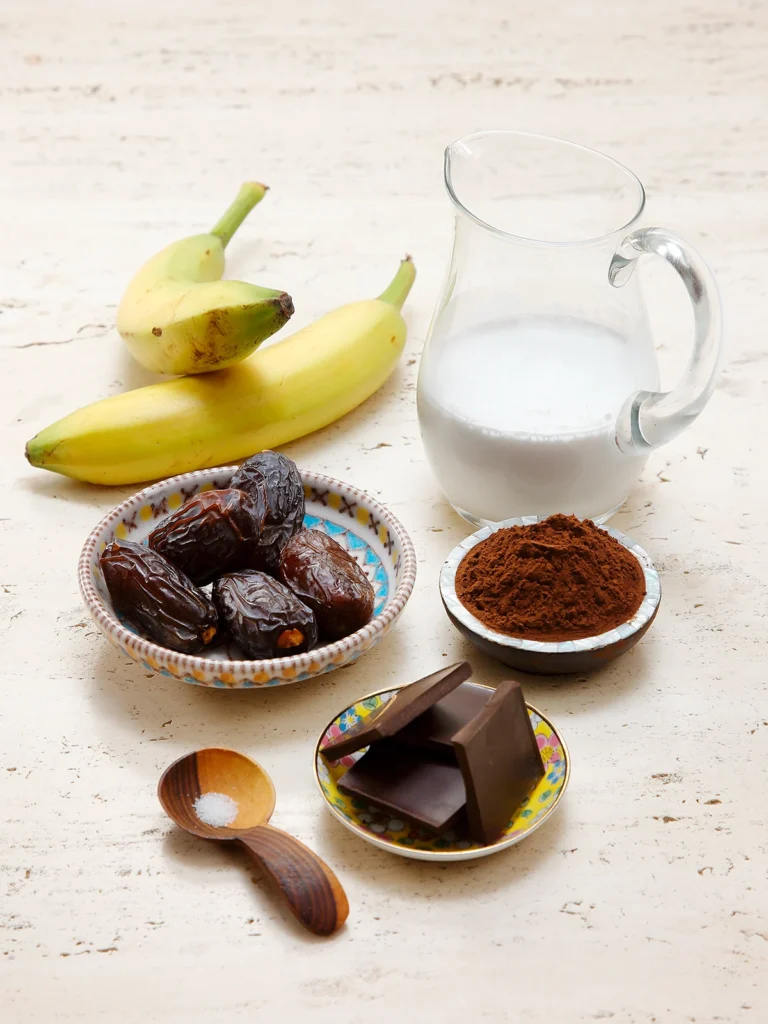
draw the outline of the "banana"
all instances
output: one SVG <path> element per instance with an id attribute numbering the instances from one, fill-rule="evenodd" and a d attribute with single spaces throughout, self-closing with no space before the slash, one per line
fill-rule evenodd
<path id="1" fill-rule="evenodd" d="M 411 257 L 406 257 L 388 288 L 379 297 L 342 306 L 287 339 L 264 348 L 233 367 L 201 376 L 178 378 L 94 402 L 51 425 L 28 442 L 25 455 L 31 464 L 84 481 L 108 485 L 133 484 L 242 459 L 263 449 L 276 447 L 323 427 L 355 408 L 378 389 L 396 365 L 405 343 L 406 325 L 399 312 L 416 276 Z"/>
<path id="2" fill-rule="evenodd" d="M 280 329 L 293 313 L 292 299 L 285 293 L 238 281 L 220 280 L 224 271 L 224 249 L 234 233 L 250 211 L 265 195 L 266 187 L 258 183 L 245 183 L 232 204 L 210 233 L 197 235 L 175 242 L 154 256 L 141 268 L 128 287 L 117 311 L 117 329 L 134 357 L 148 369 L 165 374 L 194 374 L 227 367 L 250 355 L 260 343 Z"/>

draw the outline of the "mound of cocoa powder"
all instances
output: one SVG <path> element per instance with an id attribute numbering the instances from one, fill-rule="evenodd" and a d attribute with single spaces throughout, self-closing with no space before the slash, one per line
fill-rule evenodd
<path id="1" fill-rule="evenodd" d="M 639 607 L 645 594 L 644 574 L 638 560 L 615 539 L 588 520 L 583 521 L 572 515 L 556 514 L 536 524 L 501 529 L 474 547 L 460 563 L 456 576 L 456 592 L 460 602 L 490 629 L 519 638 L 552 641 L 571 640 L 594 636 L 612 629 L 631 618 Z"/>

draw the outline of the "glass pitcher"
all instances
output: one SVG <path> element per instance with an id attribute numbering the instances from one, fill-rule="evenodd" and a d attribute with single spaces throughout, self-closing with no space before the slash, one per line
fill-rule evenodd
<path id="1" fill-rule="evenodd" d="M 470 522 L 480 524 L 517 516 L 566 512 L 604 522 L 621 506 L 637 479 L 651 450 L 675 437 L 700 413 L 715 387 L 721 351 L 721 310 L 717 288 L 709 268 L 688 243 L 662 228 L 635 228 L 645 204 L 644 188 L 636 176 L 616 161 L 579 145 L 515 131 L 491 131 L 471 135 L 448 146 L 445 153 L 445 183 L 456 212 L 453 254 L 422 356 L 418 388 L 419 421 L 427 457 L 448 500 Z M 682 379 L 672 392 L 659 392 L 659 373 L 644 300 L 633 268 L 642 253 L 657 253 L 677 270 L 690 296 L 694 314 L 693 351 Z"/>

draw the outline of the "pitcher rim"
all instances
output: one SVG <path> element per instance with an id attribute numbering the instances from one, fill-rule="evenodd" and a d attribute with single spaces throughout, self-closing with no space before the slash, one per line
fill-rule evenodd
<path id="1" fill-rule="evenodd" d="M 618 233 L 625 232 L 637 221 L 644 211 L 647 199 L 645 188 L 637 175 L 619 160 L 591 147 L 553 136 L 513 129 L 488 129 L 467 134 L 456 139 L 446 146 L 444 152 L 444 183 L 450 199 L 455 208 L 481 227 L 500 237 L 507 238 L 533 245 L 559 248 L 584 246 L 602 243 Z M 639 203 L 635 213 L 626 223 L 602 234 L 581 239 L 562 241 L 552 241 L 534 238 L 501 229 L 477 216 L 459 199 L 453 187 L 450 170 L 450 157 L 452 149 L 459 144 L 490 135 L 503 135 L 552 142 L 591 154 L 607 161 L 626 174 L 635 184 L 639 193 Z"/>

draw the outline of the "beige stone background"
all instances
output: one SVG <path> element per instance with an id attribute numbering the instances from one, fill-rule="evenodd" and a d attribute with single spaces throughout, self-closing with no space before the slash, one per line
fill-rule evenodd
<path id="1" fill-rule="evenodd" d="M 323 1024 L 391 1021 L 671 1024 L 768 1020 L 766 853 L 766 425 L 768 216 L 768 10 L 763 2 L 441 0 L 230 2 L 4 0 L 0 7 L 2 503 L 0 605 L 0 1017 L 7 1022 L 310 1021 Z M 363 693 L 470 654 L 479 680 L 500 681 L 504 669 L 469 650 L 444 618 L 436 588 L 438 565 L 467 529 L 446 507 L 425 463 L 414 412 L 418 359 L 447 258 L 452 220 L 441 182 L 442 147 L 453 138 L 486 127 L 518 128 L 563 136 L 605 150 L 633 167 L 649 188 L 649 222 L 665 223 L 698 244 L 717 271 L 727 308 L 728 362 L 711 405 L 693 427 L 655 457 L 615 524 L 644 544 L 662 570 L 664 598 L 657 624 L 635 652 L 592 678 L 530 680 L 526 695 L 558 723 L 571 747 L 574 778 L 560 812 L 527 842 L 489 860 L 441 867 L 390 857 L 347 834 L 321 806 L 312 776 L 310 751 L 330 715 Z M 122 349 L 112 324 L 122 288 L 143 259 L 171 239 L 207 227 L 246 177 L 265 179 L 273 190 L 232 245 L 230 272 L 293 292 L 297 328 L 338 303 L 380 292 L 404 251 L 412 251 L 420 273 L 406 311 L 411 331 L 404 363 L 380 394 L 342 422 L 289 448 L 300 464 L 350 480 L 387 503 L 407 527 L 419 551 L 419 581 L 401 624 L 370 657 L 319 682 L 267 693 L 211 692 L 148 675 L 109 646 L 83 612 L 74 575 L 80 544 L 99 517 L 132 490 L 87 488 L 28 468 L 23 443 L 40 428 L 79 405 L 148 380 Z M 346 930 L 331 941 L 308 938 L 258 882 L 243 858 L 178 833 L 162 815 L 154 790 L 161 769 L 183 751 L 214 743 L 234 746 L 256 757 L 272 774 L 279 794 L 275 819 L 327 858 L 346 885 L 353 909 Z M 643 267 L 665 378 L 671 383 L 686 358 L 691 319 L 681 288 L 664 267 Z"/>

